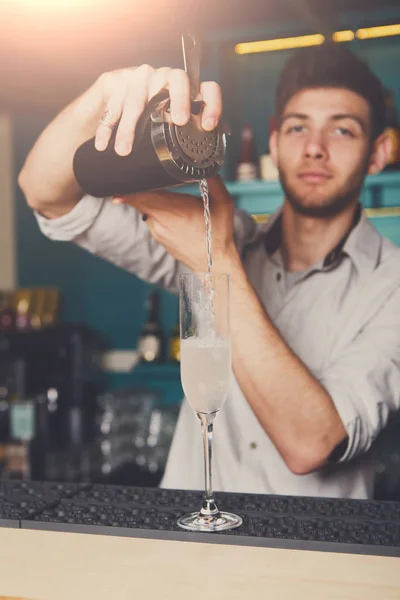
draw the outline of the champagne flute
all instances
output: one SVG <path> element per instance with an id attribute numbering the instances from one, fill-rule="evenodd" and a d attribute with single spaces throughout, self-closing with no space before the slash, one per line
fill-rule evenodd
<path id="1" fill-rule="evenodd" d="M 213 423 L 229 392 L 231 380 L 231 350 L 229 304 L 229 275 L 225 273 L 192 273 L 180 275 L 181 379 L 186 398 L 201 422 L 204 450 L 205 486 L 205 499 L 200 511 L 182 516 L 177 522 L 181 528 L 193 531 L 213 532 L 235 528 L 242 524 L 242 519 L 237 515 L 219 511 L 213 496 L 212 481 L 212 445 Z"/>

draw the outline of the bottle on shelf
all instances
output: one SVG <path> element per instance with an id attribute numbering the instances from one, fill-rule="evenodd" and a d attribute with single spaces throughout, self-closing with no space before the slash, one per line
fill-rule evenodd
<path id="1" fill-rule="evenodd" d="M 142 361 L 148 363 L 159 363 L 163 361 L 164 357 L 164 338 L 160 321 L 160 295 L 157 290 L 153 290 L 150 294 L 147 301 L 147 317 L 145 322 L 141 329 L 138 341 L 138 350 Z"/>
<path id="2" fill-rule="evenodd" d="M 9 331 L 13 330 L 15 326 L 15 315 L 12 306 L 11 298 L 11 294 L 4 292 L 0 292 L 0 332 Z"/>
<path id="3" fill-rule="evenodd" d="M 390 90 L 388 90 L 385 97 L 386 105 L 386 122 L 385 133 L 391 140 L 392 147 L 390 157 L 385 170 L 400 170 L 400 125 L 397 118 L 395 102 L 393 94 Z"/>
<path id="4" fill-rule="evenodd" d="M 20 395 L 9 400 L 9 439 L 5 445 L 7 456 L 6 472 L 10 476 L 17 476 L 22 478 L 41 477 L 43 472 L 45 457 L 50 448 L 50 428 L 48 403 L 45 393 L 31 396 Z"/>
<path id="5" fill-rule="evenodd" d="M 259 160 L 260 168 L 260 176 L 261 180 L 266 181 L 279 181 L 279 172 L 272 159 L 271 152 L 270 154 L 269 140 L 270 136 L 277 127 L 277 125 L 275 116 L 271 116 L 269 120 L 269 124 L 268 143 L 267 147 L 264 153 L 260 156 Z"/>
<path id="6" fill-rule="evenodd" d="M 34 329 L 41 329 L 43 326 L 43 316 L 44 306 L 45 302 L 46 290 L 38 288 L 34 290 L 32 301 L 31 316 L 31 327 Z"/>
<path id="7" fill-rule="evenodd" d="M 41 322 L 43 326 L 52 326 L 56 324 L 58 320 L 60 305 L 60 291 L 56 288 L 47 288 L 44 295 L 43 302 L 41 309 Z"/>
<path id="8" fill-rule="evenodd" d="M 17 290 L 14 301 L 15 301 L 16 319 L 16 330 L 26 330 L 31 329 L 31 314 L 33 294 L 33 290 L 28 288 Z"/>
<path id="9" fill-rule="evenodd" d="M 172 331 L 169 343 L 169 356 L 171 361 L 180 363 L 180 326 L 178 321 L 174 327 Z"/>
<path id="10" fill-rule="evenodd" d="M 236 177 L 237 181 L 253 181 L 259 178 L 258 169 L 258 159 L 255 147 L 253 132 L 251 125 L 247 124 L 243 126 L 241 133 L 241 156 L 236 169 Z"/>

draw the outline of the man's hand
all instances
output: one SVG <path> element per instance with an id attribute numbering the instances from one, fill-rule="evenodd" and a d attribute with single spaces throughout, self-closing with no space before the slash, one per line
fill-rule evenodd
<path id="1" fill-rule="evenodd" d="M 159 92 L 164 89 L 169 91 L 171 103 L 171 118 L 173 123 L 180 126 L 184 125 L 189 121 L 191 104 L 190 89 L 188 74 L 180 69 L 163 68 L 155 69 L 148 65 L 143 66 L 119 70 L 103 74 L 95 85 L 102 98 L 103 110 L 108 122 L 117 126 L 115 145 L 116 152 L 122 156 L 128 155 L 132 148 L 137 122 L 149 101 Z M 216 82 L 201 82 L 200 93 L 205 104 L 202 113 L 202 127 L 207 131 L 214 130 L 220 119 L 222 111 L 222 100 L 220 87 Z M 111 137 L 111 130 L 108 125 L 100 122 L 97 128 L 95 138 L 95 147 L 100 151 L 105 150 Z"/>
<path id="2" fill-rule="evenodd" d="M 54 218 L 70 212 L 84 195 L 76 180 L 72 169 L 74 153 L 81 144 L 95 136 L 95 146 L 100 151 L 105 150 L 109 143 L 114 125 L 116 130 L 115 149 L 117 153 L 124 156 L 130 153 L 138 120 L 150 99 L 163 89 L 168 89 L 171 101 L 171 120 L 177 125 L 184 125 L 190 118 L 190 87 L 187 73 L 180 69 L 163 68 L 155 69 L 146 64 L 139 67 L 122 69 L 102 74 L 90 88 L 57 115 L 40 136 L 27 158 L 18 180 L 29 206 L 48 218 Z M 209 132 L 216 127 L 221 116 L 222 109 L 221 90 L 218 84 L 212 81 L 201 83 L 200 90 L 204 104 L 202 115 L 202 127 Z"/>
<path id="3" fill-rule="evenodd" d="M 174 192 L 156 191 L 136 194 L 114 199 L 114 203 L 125 203 L 134 207 L 147 217 L 146 222 L 152 235 L 172 256 L 195 272 L 205 272 L 207 268 L 206 239 L 203 206 L 201 199 L 194 196 Z M 226 189 L 221 178 L 219 176 L 208 180 L 209 187 L 212 230 L 212 245 L 213 263 L 216 270 L 228 270 L 229 263 L 236 252 L 233 235 L 233 210 L 234 206 L 232 198 Z"/>

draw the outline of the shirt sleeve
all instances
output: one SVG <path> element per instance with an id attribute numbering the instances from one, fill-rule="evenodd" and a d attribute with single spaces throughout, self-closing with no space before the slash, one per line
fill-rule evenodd
<path id="1" fill-rule="evenodd" d="M 156 284 L 172 292 L 177 294 L 179 273 L 188 270 L 170 255 L 166 251 L 151 235 L 139 212 L 134 208 L 128 205 L 114 205 L 109 198 L 99 199 L 86 194 L 69 213 L 58 218 L 48 219 L 35 213 L 41 232 L 52 240 L 61 241 L 72 241 L 82 248 L 97 256 L 102 258 L 148 282 Z"/>
<path id="2" fill-rule="evenodd" d="M 98 199 L 86 194 L 70 212 L 58 218 L 48 219 L 36 212 L 35 215 L 41 232 L 51 240 L 60 241 L 72 241 L 89 252 L 106 260 L 148 282 L 156 284 L 174 293 L 178 291 L 179 274 L 188 271 L 185 266 L 174 259 L 151 235 L 139 212 L 128 204 L 113 205 L 110 198 Z M 240 252 L 247 241 L 254 233 L 255 224 L 250 215 L 241 211 L 236 211 L 234 219 L 235 240 Z"/>
<path id="3" fill-rule="evenodd" d="M 347 448 L 337 462 L 347 461 L 368 450 L 388 420 L 389 413 L 400 409 L 400 287 L 396 287 L 386 302 L 343 352 L 338 360 L 329 366 L 319 379 L 321 383 L 331 396 L 348 434 Z"/>

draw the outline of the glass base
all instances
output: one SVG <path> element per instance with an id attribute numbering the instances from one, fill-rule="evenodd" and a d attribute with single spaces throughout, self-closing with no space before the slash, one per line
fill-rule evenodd
<path id="1" fill-rule="evenodd" d="M 177 522 L 180 528 L 191 531 L 210 532 L 214 532 L 228 530 L 238 527 L 243 523 L 242 518 L 234 514 L 225 512 L 218 512 L 214 515 L 207 516 L 203 515 L 200 512 L 183 515 Z"/>

